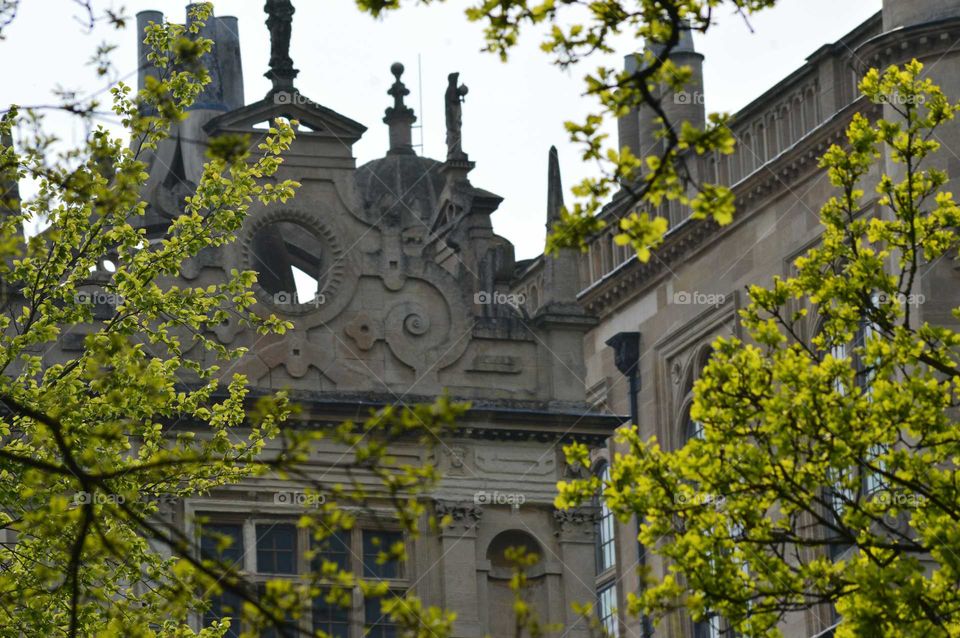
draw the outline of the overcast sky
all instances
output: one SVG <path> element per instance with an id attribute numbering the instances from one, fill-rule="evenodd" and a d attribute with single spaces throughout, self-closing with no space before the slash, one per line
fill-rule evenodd
<path id="1" fill-rule="evenodd" d="M 296 1 L 292 56 L 301 72 L 296 84 L 304 95 L 369 127 L 355 149 L 359 164 L 383 155 L 387 146 L 387 128 L 380 120 L 391 99 L 385 93 L 391 84 L 390 63 L 400 60 L 406 67 L 405 80 L 412 93 L 408 100 L 422 122 L 425 154 L 441 159 L 445 156 L 443 102 L 446 74 L 457 70 L 470 89 L 464 109 L 463 147 L 477 164 L 470 181 L 506 198 L 494 218 L 495 230 L 515 243 L 518 259 L 535 256 L 542 250 L 546 195 L 547 153 L 551 144 L 558 146 L 565 188 L 596 169 L 579 162 L 579 149 L 568 141 L 562 122 L 580 119 L 595 106 L 581 95 L 586 67 L 560 70 L 539 49 L 538 33 L 527 33 L 506 64 L 482 52 L 481 26 L 467 22 L 462 11 L 471 3 L 456 1 L 425 7 L 410 6 L 377 21 L 358 11 L 352 0 Z M 697 49 L 705 55 L 705 97 L 708 111 L 736 111 L 797 67 L 821 45 L 837 39 L 880 9 L 881 0 L 781 0 L 778 7 L 752 17 L 749 28 L 739 16 L 721 13 L 707 38 L 696 38 Z M 71 0 L 23 1 L 19 15 L 0 45 L 4 78 L 0 86 L 0 105 L 52 103 L 51 89 L 58 86 L 89 94 L 106 86 L 86 64 L 100 40 L 107 39 L 118 45 L 114 60 L 122 76 L 135 83 L 136 60 L 134 28 L 119 32 L 101 29 L 89 35 L 70 17 L 76 10 Z M 215 14 L 238 16 L 248 103 L 260 99 L 270 87 L 264 76 L 269 56 L 268 33 L 264 25 L 263 0 L 217 0 Z M 175 0 L 94 0 L 100 6 L 124 7 L 128 16 L 149 8 L 164 11 L 169 19 L 182 20 L 186 3 Z M 619 42 L 618 60 L 641 43 Z M 68 140 L 84 133 L 62 125 L 58 132 Z M 422 87 L 418 81 L 418 58 L 422 74 Z"/>

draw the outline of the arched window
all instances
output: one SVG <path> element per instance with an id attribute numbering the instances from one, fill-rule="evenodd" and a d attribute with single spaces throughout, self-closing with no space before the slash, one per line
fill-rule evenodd
<path id="1" fill-rule="evenodd" d="M 747 132 L 742 136 L 742 145 L 743 147 L 741 151 L 742 173 L 741 178 L 745 178 L 753 172 L 754 166 L 754 159 L 755 153 L 752 135 Z"/>
<path id="2" fill-rule="evenodd" d="M 780 140 L 780 152 L 784 151 L 792 145 L 791 122 L 791 114 L 788 106 L 785 105 L 780 108 L 779 116 Z"/>
<path id="3" fill-rule="evenodd" d="M 767 149 L 766 158 L 768 161 L 776 157 L 782 148 L 778 140 L 778 133 L 776 111 L 767 114 L 766 119 L 767 142 L 766 149 Z"/>
<path id="4" fill-rule="evenodd" d="M 815 88 L 811 87 L 806 90 L 804 100 L 806 107 L 805 116 L 806 126 L 807 130 L 813 130 L 819 124 L 818 109 L 818 97 Z"/>
<path id="5" fill-rule="evenodd" d="M 602 487 L 601 493 L 597 495 L 595 502 L 600 506 L 600 515 L 597 523 L 596 544 L 596 585 L 598 618 L 610 636 L 618 636 L 617 605 L 616 569 L 615 518 L 602 497 Z M 610 480 L 609 464 L 604 461 L 596 466 L 595 473 L 604 484 Z"/>
<path id="6" fill-rule="evenodd" d="M 591 276 L 590 281 L 592 283 L 600 279 L 603 275 L 601 247 L 602 242 L 598 240 L 590 243 L 589 249 L 591 257 Z"/>
<path id="7" fill-rule="evenodd" d="M 830 515 L 840 524 L 847 508 L 861 497 L 865 497 L 886 487 L 883 477 L 862 464 L 859 468 L 850 467 L 843 469 L 835 468 L 830 479 L 832 486 L 829 490 L 828 501 L 831 510 Z M 862 320 L 850 343 L 832 343 L 826 351 L 835 359 L 849 359 L 854 369 L 854 390 L 858 389 L 869 398 L 871 393 L 871 387 L 875 372 L 864 360 L 864 349 L 875 332 L 875 326 Z M 848 542 L 837 542 L 830 545 L 830 556 L 836 559 L 851 547 Z M 867 456 L 868 463 L 886 453 L 887 449 L 880 444 L 872 447 Z M 849 390 L 839 378 L 834 384 L 837 394 L 845 395 Z M 820 334 L 823 329 L 822 323 L 815 334 Z"/>
<path id="8" fill-rule="evenodd" d="M 692 406 L 692 400 L 686 411 L 686 417 L 684 427 L 683 438 L 684 444 L 693 440 L 704 440 L 705 436 L 704 427 L 702 423 L 692 418 L 690 414 Z"/>
<path id="9" fill-rule="evenodd" d="M 756 149 L 755 147 L 756 162 L 758 166 L 762 166 L 768 158 L 767 151 L 767 132 L 765 124 L 761 122 L 756 126 Z"/>
<path id="10" fill-rule="evenodd" d="M 802 96 L 798 96 L 794 98 L 793 104 L 792 115 L 793 141 L 795 142 L 802 138 L 805 134 L 803 114 L 804 110 L 804 105 Z"/>
<path id="11" fill-rule="evenodd" d="M 597 570 L 598 576 L 615 567 L 616 560 L 615 539 L 615 518 L 602 497 L 598 495 L 600 510 L 600 516 L 598 524 L 597 543 Z M 610 480 L 609 466 L 605 461 L 598 468 L 596 473 L 604 483 Z"/>

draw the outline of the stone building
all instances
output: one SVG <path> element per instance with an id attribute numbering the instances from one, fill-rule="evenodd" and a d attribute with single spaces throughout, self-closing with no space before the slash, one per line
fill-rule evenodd
<path id="1" fill-rule="evenodd" d="M 351 147 L 368 131 L 364 125 L 311 100 L 294 86 L 297 72 L 288 54 L 292 9 L 290 2 L 270 2 L 272 90 L 263 99 L 245 105 L 236 19 L 216 16 L 202 30 L 216 45 L 206 61 L 212 80 L 186 119 L 148 159 L 150 177 L 144 196 L 149 205 L 143 224 L 152 238 L 159 238 L 198 182 L 208 138 L 223 133 L 248 133 L 255 147 L 275 117 L 299 120 L 301 130 L 276 179 L 294 179 L 303 185 L 288 205 L 254 208 L 234 244 L 202 253 L 183 268 L 182 280 L 195 286 L 223 280 L 232 268 L 258 270 L 257 294 L 264 310 L 292 320 L 296 328 L 282 336 L 263 337 L 233 322 L 222 324 L 215 335 L 223 343 L 250 351 L 230 372 L 246 373 L 255 392 L 288 389 L 303 408 L 299 427 L 329 425 L 366 416 L 373 407 L 431 401 L 444 392 L 473 404 L 454 436 L 442 442 L 435 461 L 446 476 L 430 501 L 433 510 L 454 520 L 439 533 L 406 540 L 410 559 L 405 565 L 375 565 L 376 539 L 393 542 L 390 508 L 375 496 L 356 529 L 337 538 L 342 563 L 359 574 L 387 581 L 393 590 L 415 589 L 425 602 L 457 612 L 456 637 L 505 636 L 513 632 L 512 596 L 504 548 L 523 544 L 541 558 L 531 572 L 531 596 L 544 621 L 571 626 L 570 636 L 587 636 L 570 605 L 593 597 L 595 509 L 561 513 L 553 507 L 556 481 L 580 473 L 563 461 L 562 444 L 578 440 L 600 449 L 621 420 L 586 403 L 584 334 L 596 324 L 577 303 L 575 254 L 548 266 L 539 309 L 528 314 L 510 294 L 516 268 L 513 245 L 493 232 L 490 218 L 502 198 L 469 182 L 468 175 L 474 165 L 460 144 L 461 102 L 467 91 L 452 72 L 446 94 L 448 155 L 439 161 L 416 154 L 410 138 L 416 115 L 406 103 L 401 64 L 384 71 L 385 107 L 385 155 L 358 166 Z M 303 508 L 294 482 L 260 479 L 178 505 L 171 516 L 189 528 L 195 514 L 202 514 L 218 532 L 234 537 L 234 554 L 254 582 L 278 576 L 293 578 L 308 569 L 306 533 L 294 526 Z M 319 600 L 300 628 L 347 638 L 396 635 L 376 600 L 364 600 L 358 590 L 351 610 L 332 609 Z M 330 485 L 347 480 L 344 450 L 332 446 L 319 449 L 312 467 Z M 426 461 L 427 452 L 412 441 L 396 443 L 390 454 L 404 462 Z M 157 11 L 137 15 L 138 31 L 165 18 Z M 140 84 L 154 72 L 141 48 Z M 553 183 L 548 200 L 551 212 L 558 210 L 559 182 Z M 218 617 L 220 599 L 205 621 Z"/>
<path id="2" fill-rule="evenodd" d="M 532 597 L 545 622 L 565 624 L 565 638 L 586 638 L 588 632 L 570 604 L 595 599 L 604 625 L 617 636 L 650 636 L 650 628 L 623 613 L 625 594 L 638 588 L 635 566 L 644 559 L 634 524 L 618 525 L 602 508 L 560 513 L 553 508 L 556 481 L 587 471 L 564 463 L 561 444 L 580 440 L 595 448 L 593 472 L 605 472 L 610 434 L 634 412 L 644 433 L 679 447 L 689 435 L 690 392 L 714 337 L 737 332 L 736 310 L 744 303 L 744 286 L 789 273 L 793 259 L 818 241 L 818 210 L 832 192 L 816 158 L 842 135 L 855 112 L 879 117 L 883 111 L 857 95 L 856 80 L 865 69 L 920 58 L 951 99 L 960 99 L 960 5 L 954 0 L 885 0 L 883 10 L 836 42 L 822 46 L 799 68 L 735 115 L 732 128 L 740 141 L 736 155 L 697 160 L 699 175 L 733 186 L 740 206 L 733 225 L 720 229 L 672 206 L 663 210 L 672 228 L 650 262 L 642 265 L 607 233 L 592 239 L 589 251 L 516 262 L 512 244 L 494 233 L 490 218 L 502 199 L 468 181 L 473 164 L 460 142 L 462 85 L 452 72 L 446 94 L 448 154 L 444 159 L 421 157 L 411 142 L 416 115 L 406 103 L 401 64 L 385 75 L 384 156 L 358 165 L 351 148 L 368 130 L 361 124 L 313 101 L 296 88 L 297 71 L 288 53 L 292 5 L 270 0 L 272 90 L 261 100 L 245 104 L 236 19 L 216 16 L 203 30 L 216 44 L 206 62 L 213 79 L 185 120 L 150 157 L 144 228 L 158 239 L 199 180 L 207 140 L 224 132 L 249 134 L 254 143 L 277 116 L 299 120 L 302 127 L 278 177 L 303 184 L 288 205 L 253 208 L 234 245 L 206 251 L 186 265 L 180 277 L 191 286 L 222 281 L 232 268 L 258 270 L 256 293 L 264 309 L 294 321 L 295 328 L 283 336 L 262 337 L 231 321 L 217 328 L 222 343 L 250 350 L 232 371 L 246 373 L 256 392 L 287 389 L 304 408 L 299 427 L 325 426 L 365 416 L 372 407 L 430 401 L 444 391 L 473 405 L 453 437 L 442 442 L 436 461 L 446 476 L 430 501 L 433 512 L 450 514 L 454 523 L 437 533 L 406 540 L 410 561 L 402 566 L 372 564 L 373 538 L 392 540 L 390 509 L 375 499 L 355 530 L 339 538 L 342 563 L 399 591 L 413 587 L 426 603 L 457 611 L 456 638 L 512 635 L 513 621 L 503 549 L 522 543 L 541 557 L 531 571 Z M 198 513 L 235 540 L 234 551 L 252 580 L 292 577 L 310 568 L 304 554 L 310 540 L 294 526 L 302 508 L 296 484 L 268 477 L 179 504 L 169 516 L 187 528 Z M 301 626 L 345 638 L 395 635 L 377 602 L 355 593 L 353 608 L 341 612 L 319 603 Z M 951 323 L 950 308 L 960 305 L 957 264 L 943 260 L 918 282 L 923 321 Z M 696 123 L 704 122 L 701 57 L 688 39 L 673 54 L 694 69 L 693 86 L 665 102 L 669 115 Z M 652 118 L 641 109 L 619 122 L 619 142 L 646 153 L 655 147 Z M 695 624 L 679 613 L 656 629 L 657 638 L 718 638 L 727 633 L 720 621 Z M 827 608 L 793 616 L 783 630 L 791 638 L 827 636 L 835 620 Z M 558 154 L 550 149 L 544 222 L 549 228 L 563 205 Z M 318 449 L 313 468 L 331 484 L 346 480 L 342 449 Z M 400 442 L 390 453 L 409 462 L 429 459 L 419 445 Z M 601 214 L 612 220 L 630 211 L 625 198 L 615 197 Z M 960 174 L 960 158 L 947 151 L 938 157 L 952 177 Z M 137 14 L 138 32 L 165 17 L 158 11 Z M 944 147 L 960 149 L 960 127 L 943 130 Z M 50 362 L 81 347 L 83 334 L 74 334 Z M 140 84 L 155 72 L 141 49 Z M 897 172 L 888 158 L 883 169 Z"/>
<path id="3" fill-rule="evenodd" d="M 746 303 L 745 286 L 769 283 L 774 275 L 790 276 L 794 259 L 819 241 L 818 210 L 833 193 L 825 172 L 817 168 L 817 159 L 832 143 L 843 143 L 845 128 L 857 112 L 880 118 L 884 110 L 858 95 L 857 82 L 865 70 L 919 59 L 951 100 L 960 100 L 960 4 L 953 0 L 885 0 L 881 11 L 837 41 L 823 45 L 800 67 L 734 115 L 732 128 L 739 142 L 735 155 L 703 158 L 693 168 L 707 180 L 731 185 L 739 204 L 734 223 L 722 230 L 711 222 L 688 219 L 689 212 L 673 204 L 660 211 L 671 222 L 668 236 L 647 264 L 641 263 L 609 233 L 594 238 L 579 262 L 581 289 L 576 297 L 587 313 L 600 321 L 585 337 L 587 399 L 617 414 L 629 414 L 635 401 L 641 432 L 668 446 L 681 446 L 694 434 L 689 415 L 692 385 L 709 355 L 709 343 L 719 335 L 738 334 L 737 310 Z M 636 522 L 618 527 L 603 515 L 598 540 L 600 546 L 596 584 L 600 611 L 609 627 L 630 638 L 650 635 L 640 620 L 614 611 L 625 607 L 625 593 L 638 589 L 635 566 L 646 558 L 637 542 Z M 956 326 L 949 309 L 960 305 L 960 270 L 956 261 L 944 260 L 925 270 L 915 292 L 925 302 L 917 308 L 917 321 Z M 704 122 L 702 58 L 687 39 L 675 51 L 676 60 L 693 68 L 693 83 L 686 91 L 665 100 L 665 108 L 674 121 Z M 697 624 L 678 613 L 659 626 L 653 635 L 674 638 L 715 638 L 732 635 L 719 618 Z M 652 117 L 643 110 L 626 115 L 619 123 L 620 143 L 649 154 L 656 147 Z M 790 638 L 830 636 L 836 620 L 830 608 L 792 615 L 782 630 Z M 960 129 L 955 122 L 938 133 L 943 149 L 935 162 L 955 180 L 960 174 Z M 539 258 L 527 265 L 516 290 L 528 290 L 545 285 L 549 263 Z M 614 345 L 636 346 L 639 363 L 631 382 L 629 361 L 616 361 Z M 625 198 L 615 197 L 601 214 L 613 221 L 630 210 Z M 884 156 L 881 169 L 895 176 L 903 169 Z M 817 330 L 816 317 L 810 317 L 804 337 L 811 338 Z M 594 472 L 604 472 L 606 452 L 597 454 Z M 876 183 L 878 168 L 868 177 Z M 664 569 L 654 561 L 653 570 Z"/>

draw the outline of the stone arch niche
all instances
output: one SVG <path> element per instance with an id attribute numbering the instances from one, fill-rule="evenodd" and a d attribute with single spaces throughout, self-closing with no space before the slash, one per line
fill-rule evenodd
<path id="1" fill-rule="evenodd" d="M 513 567 L 504 555 L 509 547 L 525 547 L 527 552 L 536 554 L 539 558 L 536 564 L 528 568 L 528 588 L 526 592 L 526 598 L 542 621 L 546 621 L 549 602 L 543 547 L 532 535 L 522 530 L 510 529 L 498 533 L 488 544 L 485 556 L 489 564 L 486 587 L 487 593 L 487 633 L 492 636 L 511 636 L 515 633 L 513 603 L 514 594 L 508 585 L 513 572 Z"/>

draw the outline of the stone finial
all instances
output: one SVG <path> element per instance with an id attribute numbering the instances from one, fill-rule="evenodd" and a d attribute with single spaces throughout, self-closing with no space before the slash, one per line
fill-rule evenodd
<path id="1" fill-rule="evenodd" d="M 390 69 L 395 81 L 387 93 L 394 98 L 394 105 L 386 109 L 383 121 L 389 126 L 389 145 L 388 155 L 405 154 L 414 154 L 412 143 L 412 125 L 417 119 L 413 110 L 404 103 L 404 97 L 411 93 L 400 79 L 405 67 L 399 62 L 395 62 Z"/>
<path id="2" fill-rule="evenodd" d="M 560 221 L 561 213 L 564 203 L 562 184 L 557 150 L 555 146 L 551 146 L 548 156 L 548 182 L 547 205 L 547 219 L 546 224 L 548 233 L 552 232 L 553 226 Z"/>
<path id="3" fill-rule="evenodd" d="M 270 70 L 264 75 L 273 82 L 273 92 L 285 91 L 290 92 L 294 91 L 294 80 L 299 72 L 294 66 L 289 53 L 292 31 L 292 20 L 295 10 L 291 0 L 267 0 L 264 9 L 268 16 L 266 22 L 271 38 L 271 47 Z"/>

